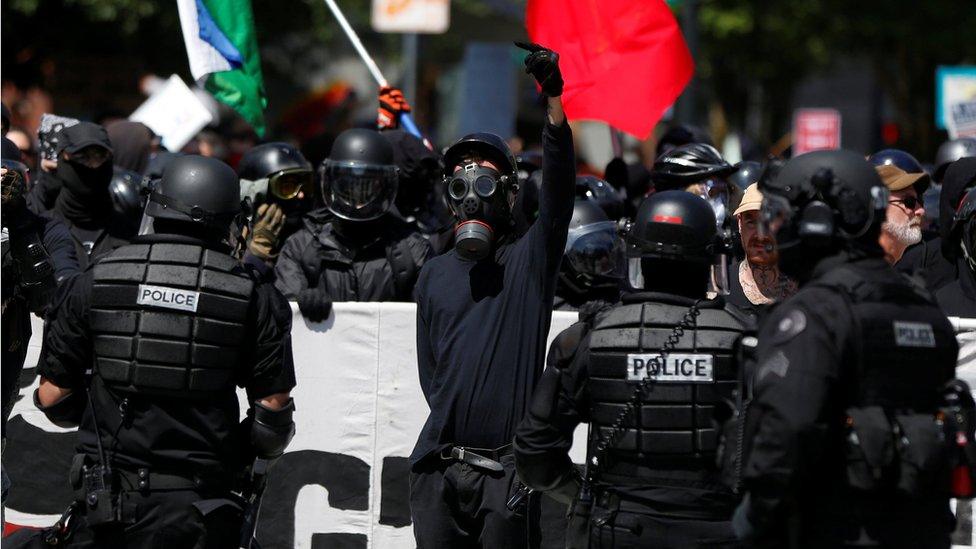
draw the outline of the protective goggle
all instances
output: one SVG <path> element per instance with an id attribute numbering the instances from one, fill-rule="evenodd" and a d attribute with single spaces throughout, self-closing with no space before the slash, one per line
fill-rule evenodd
<path id="1" fill-rule="evenodd" d="M 462 201 L 472 189 L 478 197 L 485 199 L 491 198 L 497 192 L 499 181 L 499 171 L 469 163 L 449 179 L 447 187 L 448 196 L 456 201 Z"/>
<path id="2" fill-rule="evenodd" d="M 569 231 L 564 254 L 564 258 L 576 273 L 609 278 L 623 278 L 626 261 L 625 245 L 622 239 L 618 234 L 616 223 L 609 221 L 604 221 L 581 226 Z"/>
<path id="3" fill-rule="evenodd" d="M 313 172 L 309 169 L 301 168 L 292 168 L 283 170 L 270 175 L 268 179 L 268 188 L 270 193 L 280 199 L 285 200 L 289 200 L 295 198 L 303 191 L 307 193 L 312 187 L 314 180 Z"/>

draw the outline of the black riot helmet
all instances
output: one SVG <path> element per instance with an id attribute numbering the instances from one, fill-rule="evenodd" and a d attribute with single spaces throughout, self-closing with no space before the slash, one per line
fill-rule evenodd
<path id="1" fill-rule="evenodd" d="M 128 225 L 138 229 L 145 204 L 143 189 L 143 176 L 133 171 L 115 166 L 113 170 L 113 176 L 108 187 L 114 213 Z"/>
<path id="2" fill-rule="evenodd" d="M 329 157 L 323 161 L 319 169 L 324 203 L 329 210 L 339 218 L 354 222 L 375 220 L 386 214 L 394 203 L 398 188 L 398 170 L 395 164 L 393 146 L 379 132 L 369 129 L 354 128 L 342 132 L 333 143 Z"/>
<path id="3" fill-rule="evenodd" d="M 932 175 L 933 180 L 937 182 L 941 182 L 949 164 L 961 158 L 970 157 L 976 157 L 976 138 L 966 137 L 956 139 L 947 141 L 940 146 L 936 154 L 934 163 L 935 169 Z"/>
<path id="4" fill-rule="evenodd" d="M 295 198 L 303 189 L 308 195 L 312 190 L 314 179 L 312 166 L 294 146 L 281 142 L 273 142 L 255 146 L 245 153 L 238 164 L 237 171 L 242 181 L 242 193 L 256 203 L 262 201 L 261 195 L 271 195 L 280 200 L 289 200 Z"/>
<path id="5" fill-rule="evenodd" d="M 499 135 L 483 132 L 466 135 L 457 141 L 445 151 L 444 158 L 445 175 L 449 177 L 454 174 L 454 168 L 460 164 L 465 157 L 473 154 L 490 161 L 498 167 L 498 171 L 503 175 L 518 175 L 518 163 L 507 143 Z"/>
<path id="6" fill-rule="evenodd" d="M 761 163 L 753 161 L 744 161 L 735 165 L 735 172 L 728 176 L 728 181 L 740 189 L 746 189 L 752 184 L 758 182 L 763 171 L 763 167 Z"/>
<path id="7" fill-rule="evenodd" d="M 624 244 L 618 233 L 617 226 L 595 202 L 577 199 L 575 202 L 560 271 L 560 281 L 572 291 L 579 295 L 586 295 L 590 290 L 606 288 L 617 289 L 624 274 L 626 257 Z"/>
<path id="8" fill-rule="evenodd" d="M 624 203 L 621 197 L 607 181 L 591 175 L 578 175 L 576 178 L 576 198 L 586 200 L 592 202 L 602 209 L 610 220 L 617 220 L 624 216 Z"/>
<path id="9" fill-rule="evenodd" d="M 706 181 L 713 178 L 724 178 L 735 171 L 735 167 L 729 164 L 713 146 L 702 143 L 692 143 L 676 147 L 662 154 L 655 162 L 652 169 L 652 179 L 657 190 L 683 189 L 689 185 Z"/>
<path id="10" fill-rule="evenodd" d="M 186 155 L 174 158 L 167 166 L 161 177 L 149 195 L 145 216 L 154 220 L 167 220 L 166 226 L 196 234 L 204 232 L 224 238 L 232 221 L 241 211 L 240 185 L 237 174 L 228 165 L 217 159 L 195 155 Z"/>
<path id="11" fill-rule="evenodd" d="M 507 234 L 514 225 L 512 210 L 519 187 L 517 162 L 507 144 L 499 136 L 488 133 L 476 133 L 463 137 L 444 152 L 447 200 L 458 221 L 455 230 L 455 248 L 462 257 L 473 260 L 479 260 L 487 257 L 497 234 Z M 497 169 L 483 165 L 478 160 L 491 162 Z"/>
<path id="12" fill-rule="evenodd" d="M 868 157 L 868 162 L 875 166 L 893 165 L 907 173 L 925 173 L 924 169 L 915 157 L 909 153 L 905 151 L 897 149 L 885 149 L 874 153 Z"/>
<path id="13" fill-rule="evenodd" d="M 697 195 L 684 191 L 673 190 L 654 193 L 642 202 L 626 234 L 628 265 L 627 272 L 632 288 L 648 288 L 647 281 L 649 260 L 658 265 L 677 263 L 699 265 L 699 273 L 706 273 L 715 256 L 717 231 L 714 212 L 708 202 Z"/>
<path id="14" fill-rule="evenodd" d="M 759 185 L 763 200 L 760 230 L 775 237 L 781 259 L 781 266 L 787 275 L 804 280 L 819 259 L 852 247 L 880 253 L 878 236 L 888 202 L 888 192 L 875 169 L 859 154 L 846 150 L 814 151 L 801 155 L 788 161 L 774 178 L 761 178 Z"/>

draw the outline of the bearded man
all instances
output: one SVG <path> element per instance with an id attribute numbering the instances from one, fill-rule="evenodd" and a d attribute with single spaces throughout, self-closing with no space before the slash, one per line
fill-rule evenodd
<path id="1" fill-rule="evenodd" d="M 778 264 L 778 255 L 774 237 L 767 235 L 762 235 L 757 231 L 762 200 L 762 195 L 755 182 L 748 186 L 738 207 L 733 214 L 737 222 L 742 246 L 745 253 L 745 259 L 734 263 L 729 274 L 730 293 L 726 298 L 729 303 L 751 315 L 758 315 L 764 307 L 791 296 L 797 289 L 797 283 L 779 271 Z"/>
<path id="2" fill-rule="evenodd" d="M 929 176 L 925 173 L 909 173 L 894 165 L 882 165 L 875 168 L 889 191 L 888 206 L 886 210 L 886 218 L 878 241 L 884 250 L 886 261 L 892 265 L 899 261 L 907 248 L 921 241 L 922 237 L 922 225 L 925 213 L 922 197 L 930 182 Z"/>

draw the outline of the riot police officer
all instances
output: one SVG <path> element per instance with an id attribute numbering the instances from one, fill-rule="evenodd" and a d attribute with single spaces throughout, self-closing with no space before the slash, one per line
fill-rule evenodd
<path id="1" fill-rule="evenodd" d="M 592 329 L 575 325 L 559 336 L 550 350 L 549 363 L 513 443 L 517 468 L 522 482 L 567 503 L 577 494 L 573 515 L 587 519 L 589 547 L 670 547 L 721 546 L 735 541 L 729 520 L 736 501 L 732 491 L 721 482 L 716 466 L 718 417 L 723 400 L 732 398 L 738 375 L 732 352 L 743 325 L 724 306 L 724 301 L 706 299 L 711 263 L 717 246 L 715 216 L 707 202 L 686 191 L 657 192 L 644 201 L 627 236 L 628 276 L 633 291 L 624 295 L 621 304 L 591 319 Z M 568 455 L 575 429 L 580 422 L 590 422 L 587 469 L 580 480 Z"/>
<path id="2" fill-rule="evenodd" d="M 38 367 L 42 379 L 34 400 L 54 424 L 79 424 L 78 449 L 69 478 L 78 498 L 74 506 L 76 528 L 70 532 L 69 545 L 109 547 L 157 546 L 161 539 L 173 547 L 237 547 L 242 509 L 228 496 L 248 456 L 269 459 L 280 456 L 294 432 L 292 399 L 288 396 L 295 383 L 290 344 L 290 308 L 273 286 L 254 280 L 230 254 L 226 243 L 233 218 L 240 213 L 240 188 L 235 171 L 216 159 L 185 155 L 172 161 L 149 199 L 144 226 L 151 229 L 63 285 L 48 319 L 44 341 L 46 353 Z M 247 419 L 239 425 L 239 406 L 235 385 L 246 389 L 249 400 Z"/>
<path id="3" fill-rule="evenodd" d="M 763 230 L 777 239 L 781 270 L 799 282 L 799 292 L 776 307 L 761 327 L 745 431 L 744 500 L 735 513 L 734 525 L 738 535 L 762 547 L 948 547 L 952 523 L 949 507 L 947 473 L 940 458 L 943 435 L 936 417 L 944 384 L 954 376 L 957 347 L 950 324 L 928 293 L 915 287 L 886 263 L 878 239 L 889 195 L 875 170 L 860 155 L 846 150 L 814 152 L 791 159 L 773 180 L 761 180 Z"/>
<path id="4" fill-rule="evenodd" d="M 392 145 L 374 129 L 349 129 L 336 138 L 329 157 L 320 166 L 319 173 L 323 200 L 326 207 L 305 216 L 303 228 L 288 239 L 275 266 L 276 286 L 290 299 L 297 301 L 301 312 L 313 322 L 329 317 L 332 301 L 409 301 L 421 267 L 432 254 L 431 245 L 416 228 L 392 211 L 398 188 L 398 174 Z"/>
<path id="5" fill-rule="evenodd" d="M 612 304 L 617 302 L 620 295 L 625 265 L 624 245 L 617 233 L 617 224 L 610 220 L 604 212 L 594 201 L 576 199 L 556 289 L 554 310 L 578 310 L 588 304 Z"/>

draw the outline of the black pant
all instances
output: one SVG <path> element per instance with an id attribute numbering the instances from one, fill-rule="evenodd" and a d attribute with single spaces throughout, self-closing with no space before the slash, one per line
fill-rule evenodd
<path id="1" fill-rule="evenodd" d="M 205 499 L 195 491 L 184 490 L 160 491 L 146 493 L 126 492 L 122 495 L 123 524 L 88 526 L 83 513 L 76 518 L 77 522 L 67 543 L 60 547 L 87 548 L 216 549 L 237 549 L 242 520 L 241 510 L 233 501 L 225 499 Z M 4 548 L 20 548 L 43 547 L 38 543 L 40 532 L 17 531 L 15 539 L 8 538 L 4 540 Z"/>
<path id="2" fill-rule="evenodd" d="M 417 470 L 410 475 L 410 503 L 414 534 L 419 549 L 482 547 L 486 549 L 539 547 L 539 507 L 535 497 L 526 498 L 526 503 L 510 512 L 505 505 L 518 487 L 515 481 L 514 457 L 508 454 L 500 459 L 505 471 L 496 472 L 474 467 L 463 462 L 443 460 L 435 455 L 417 466 Z"/>
<path id="3" fill-rule="evenodd" d="M 590 549 L 620 549 L 652 547 L 656 549 L 732 548 L 740 547 L 732 530 L 730 520 L 708 520 L 686 519 L 616 509 L 611 509 L 595 506 L 592 512 L 590 524 Z"/>

